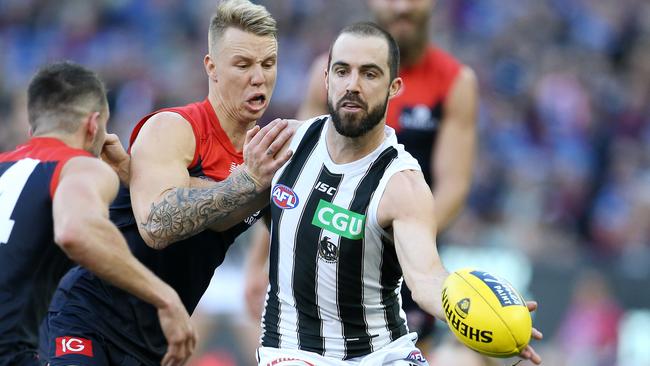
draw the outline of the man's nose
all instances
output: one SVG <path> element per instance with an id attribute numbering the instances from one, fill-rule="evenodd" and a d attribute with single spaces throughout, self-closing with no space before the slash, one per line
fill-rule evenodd
<path id="1" fill-rule="evenodd" d="M 265 82 L 265 77 L 262 66 L 257 64 L 253 66 L 253 68 L 251 78 L 251 84 L 256 86 L 261 85 Z"/>

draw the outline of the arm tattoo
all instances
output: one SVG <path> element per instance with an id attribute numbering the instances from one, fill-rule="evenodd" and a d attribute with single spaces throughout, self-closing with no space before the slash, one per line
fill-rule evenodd
<path id="1" fill-rule="evenodd" d="M 208 188 L 196 188 L 182 187 L 174 188 L 165 193 L 160 201 L 152 204 L 149 216 L 142 226 L 152 240 L 154 249 L 161 249 L 172 243 L 192 236 L 204 230 L 214 222 L 227 216 L 237 209 L 253 200 L 257 195 L 256 186 L 252 178 L 245 171 L 241 170 L 232 174 L 226 179 Z"/>

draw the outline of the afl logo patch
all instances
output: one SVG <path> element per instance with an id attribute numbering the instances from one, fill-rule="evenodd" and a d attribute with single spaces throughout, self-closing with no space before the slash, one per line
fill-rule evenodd
<path id="1" fill-rule="evenodd" d="M 272 191 L 272 200 L 276 206 L 282 209 L 292 209 L 298 206 L 299 200 L 297 194 L 290 188 L 284 185 L 280 184 L 276 184 Z"/>

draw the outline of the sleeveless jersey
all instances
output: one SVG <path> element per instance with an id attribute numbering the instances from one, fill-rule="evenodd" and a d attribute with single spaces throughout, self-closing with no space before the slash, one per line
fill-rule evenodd
<path id="1" fill-rule="evenodd" d="M 270 283 L 263 319 L 262 346 L 303 350 L 339 359 L 347 359 L 365 355 L 377 350 L 404 335 L 408 332 L 399 294 L 402 281 L 402 273 L 391 236 L 380 227 L 377 221 L 377 207 L 389 179 L 397 172 L 409 169 L 420 170 L 417 161 L 398 144 L 392 128 L 385 126 L 386 138 L 380 146 L 364 158 L 347 164 L 336 164 L 330 158 L 325 141 L 326 131 L 330 126 L 329 117 L 322 116 L 309 121 L 297 131 L 291 147 L 295 152 L 292 158 L 274 177 L 271 195 L 271 214 Z"/>
<path id="2" fill-rule="evenodd" d="M 227 250 L 237 236 L 253 224 L 260 214 L 259 212 L 227 231 L 218 233 L 208 230 L 173 244 L 162 250 L 156 250 L 149 247 L 139 234 L 136 221 L 131 208 L 129 190 L 123 186 L 110 210 L 111 218 L 124 235 L 135 257 L 176 290 L 190 315 L 208 286 L 216 267 L 222 263 Z M 101 280 L 79 266 L 62 280 L 61 288 L 71 291 L 81 306 L 97 315 L 98 327 L 102 334 L 128 353 L 141 360 L 160 360 L 166 348 L 166 341 L 160 327 L 156 308 Z M 202 102 L 194 103 L 182 107 L 163 109 L 146 116 L 134 128 L 130 141 L 134 142 L 141 128 L 153 115 L 165 111 L 177 113 L 186 119 L 193 129 L 196 145 L 193 162 L 187 167 L 191 177 L 203 177 L 218 181 L 225 179 L 236 166 L 243 163 L 243 155 L 235 149 L 220 124 L 210 103 L 207 99 Z"/>
<path id="3" fill-rule="evenodd" d="M 388 107 L 386 124 L 395 129 L 398 141 L 416 158 L 422 167 L 426 182 L 431 184 L 433 178 L 431 174 L 432 146 L 435 146 L 437 135 L 444 112 L 444 103 L 462 66 L 459 62 L 450 55 L 433 46 L 429 46 L 420 61 L 413 66 L 400 68 L 399 76 L 404 80 L 402 91 L 391 100 Z"/>
<path id="4" fill-rule="evenodd" d="M 47 306 L 59 280 L 73 264 L 54 242 L 52 211 L 52 198 L 56 190 L 61 169 L 70 158 L 81 156 L 93 156 L 86 151 L 72 148 L 54 138 L 36 137 L 12 151 L 0 154 L 0 359 L 21 348 L 36 350 L 38 342 L 38 327 L 47 310 Z"/>

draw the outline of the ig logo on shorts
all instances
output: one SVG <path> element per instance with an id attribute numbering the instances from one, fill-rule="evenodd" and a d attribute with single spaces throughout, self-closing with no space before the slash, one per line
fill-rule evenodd
<path id="1" fill-rule="evenodd" d="M 275 205 L 282 209 L 293 209 L 298 205 L 299 201 L 297 194 L 290 188 L 284 185 L 280 184 L 276 184 L 273 188 L 272 193 L 272 199 Z"/>
<path id="2" fill-rule="evenodd" d="M 84 355 L 89 357 L 93 357 L 92 341 L 84 338 L 76 337 L 65 336 L 63 337 L 57 337 L 55 341 L 56 343 L 56 351 L 55 356 L 58 357 L 69 354 L 75 354 Z"/>

